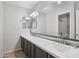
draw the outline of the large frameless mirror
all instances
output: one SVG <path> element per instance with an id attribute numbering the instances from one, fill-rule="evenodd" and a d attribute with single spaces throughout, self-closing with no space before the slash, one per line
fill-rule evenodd
<path id="1" fill-rule="evenodd" d="M 58 37 L 59 39 L 59 37 L 64 38 L 68 40 L 77 40 L 75 39 L 79 38 L 79 35 L 78 31 L 79 33 L 78 20 L 75 20 L 79 18 L 78 17 L 79 13 L 78 15 L 79 10 L 78 12 L 79 7 L 78 9 L 79 2 L 69 1 L 54 2 L 50 1 L 51 2 L 43 2 L 45 1 L 41 2 L 39 5 L 38 3 L 36 7 L 40 7 L 38 8 L 34 8 L 39 10 L 38 13 L 39 11 L 39 15 L 36 17 L 35 18 L 37 25 L 36 23 L 37 28 L 33 29 L 35 28 L 31 28 L 31 32 L 34 33 L 38 34 L 43 35 L 54 37 Z"/>

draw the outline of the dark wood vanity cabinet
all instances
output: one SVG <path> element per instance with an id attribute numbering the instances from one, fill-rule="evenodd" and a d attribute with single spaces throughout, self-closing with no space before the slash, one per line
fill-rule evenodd
<path id="1" fill-rule="evenodd" d="M 21 38 L 21 47 L 26 55 L 27 58 L 55 58 L 49 54 L 35 45 L 34 44 L 30 42 L 26 39 L 22 37 Z"/>
<path id="2" fill-rule="evenodd" d="M 27 57 L 28 55 L 28 41 L 27 40 L 23 40 L 25 41 L 24 44 L 24 51 Z"/>
<path id="3" fill-rule="evenodd" d="M 25 44 L 25 39 L 23 37 L 19 37 L 21 38 L 21 47 L 23 50 L 24 52 Z"/>
<path id="4" fill-rule="evenodd" d="M 35 45 L 33 44 L 31 44 L 31 58 L 35 58 Z"/>
<path id="5" fill-rule="evenodd" d="M 35 58 L 47 58 L 48 57 L 46 52 L 39 48 L 40 47 L 35 46 Z"/>
<path id="6" fill-rule="evenodd" d="M 26 56 L 26 57 L 30 58 L 34 58 L 34 45 L 30 42 L 24 38 L 22 36 L 21 39 L 21 47 L 23 50 Z"/>
<path id="7" fill-rule="evenodd" d="M 28 49 L 27 47 L 28 51 L 28 57 L 31 58 L 31 42 L 27 41 L 29 42 L 27 43 L 28 45 Z"/>

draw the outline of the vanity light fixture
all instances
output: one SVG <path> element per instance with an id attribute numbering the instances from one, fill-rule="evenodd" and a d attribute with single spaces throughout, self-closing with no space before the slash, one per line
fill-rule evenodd
<path id="1" fill-rule="evenodd" d="M 34 18 L 40 14 L 37 12 L 30 15 L 30 16 Z"/>
<path id="2" fill-rule="evenodd" d="M 34 11 L 30 16 L 32 17 L 35 13 Z"/>
<path id="3" fill-rule="evenodd" d="M 33 17 L 35 17 L 39 15 L 38 11 Z"/>
<path id="4" fill-rule="evenodd" d="M 33 13 L 29 16 L 34 17 L 36 16 L 40 14 L 38 12 L 39 10 L 38 8 L 37 10 L 33 12 Z"/>
<path id="5" fill-rule="evenodd" d="M 25 20 L 30 20 L 30 17 L 25 17 Z"/>

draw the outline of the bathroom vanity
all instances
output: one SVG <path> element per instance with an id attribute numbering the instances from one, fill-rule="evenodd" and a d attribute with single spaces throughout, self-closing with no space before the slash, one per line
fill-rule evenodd
<path id="1" fill-rule="evenodd" d="M 21 34 L 21 46 L 26 55 L 26 57 L 31 58 L 78 58 L 79 56 L 79 48 L 75 48 L 71 46 L 63 44 L 49 40 L 42 38 L 29 35 L 25 34 Z M 58 38 L 52 38 L 55 39 L 60 39 Z"/>
<path id="2" fill-rule="evenodd" d="M 31 42 L 27 39 L 21 36 L 21 46 L 23 50 L 26 55 L 26 57 L 31 58 L 55 58 L 55 57 L 51 55 L 39 47 L 35 44 Z"/>

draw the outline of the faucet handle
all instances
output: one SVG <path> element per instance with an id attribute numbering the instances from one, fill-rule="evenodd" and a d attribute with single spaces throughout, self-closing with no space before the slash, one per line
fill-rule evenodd
<path id="1" fill-rule="evenodd" d="M 63 35 L 62 31 L 61 34 L 60 32 L 61 36 Z"/>
<path id="2" fill-rule="evenodd" d="M 74 43 L 73 46 L 75 49 L 78 48 L 79 48 L 79 44 Z"/>

